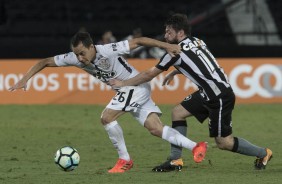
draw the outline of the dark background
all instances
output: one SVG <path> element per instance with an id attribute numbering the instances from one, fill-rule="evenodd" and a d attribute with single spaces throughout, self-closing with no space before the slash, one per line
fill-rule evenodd
<path id="1" fill-rule="evenodd" d="M 42 58 L 51 56 L 69 51 L 69 38 L 80 29 L 84 29 L 91 33 L 95 42 L 99 40 L 104 31 L 111 30 L 118 41 L 132 33 L 132 30 L 138 27 L 142 29 L 144 36 L 161 39 L 164 31 L 164 22 L 169 15 L 173 13 L 185 13 L 191 21 L 192 29 L 192 35 L 203 39 L 207 44 L 216 57 L 282 57 L 282 46 L 269 44 L 257 46 L 253 45 L 238 45 L 227 18 L 226 11 L 227 5 L 218 0 L 140 0 L 138 1 L 130 0 L 45 0 L 0 0 L 0 58 Z M 278 34 L 282 37 L 282 15 L 281 10 L 282 6 L 282 2 L 278 0 L 266 0 L 268 8 L 270 9 L 278 30 Z M 255 31 L 247 34 L 259 34 L 263 36 L 271 33 L 259 32 Z M 246 0 L 246 8 L 250 2 L 255 4 L 255 1 Z M 235 1 L 230 1 L 232 5 Z"/>

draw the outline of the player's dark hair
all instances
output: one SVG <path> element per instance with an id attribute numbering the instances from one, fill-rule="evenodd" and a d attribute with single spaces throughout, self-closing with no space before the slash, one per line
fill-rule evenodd
<path id="1" fill-rule="evenodd" d="M 87 32 L 77 32 L 71 39 L 71 45 L 72 47 L 76 47 L 81 43 L 87 48 L 89 48 L 92 43 L 93 45 L 93 41 L 89 33 Z"/>
<path id="2" fill-rule="evenodd" d="M 183 30 L 184 32 L 187 36 L 191 36 L 191 28 L 189 24 L 188 18 L 185 14 L 181 14 L 177 13 L 172 15 L 166 20 L 165 25 L 166 26 L 171 26 L 174 30 L 178 32 L 178 31 Z"/>

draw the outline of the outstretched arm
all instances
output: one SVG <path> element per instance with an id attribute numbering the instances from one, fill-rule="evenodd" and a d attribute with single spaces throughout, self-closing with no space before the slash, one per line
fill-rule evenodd
<path id="1" fill-rule="evenodd" d="M 136 38 L 128 41 L 129 43 L 130 50 L 134 49 L 140 46 L 155 47 L 157 47 L 165 49 L 168 53 L 169 54 L 173 57 L 177 55 L 178 54 L 180 54 L 181 50 L 181 49 L 180 45 L 175 44 L 171 44 L 164 42 L 149 38 L 145 37 L 139 37 L 141 38 Z"/>
<path id="2" fill-rule="evenodd" d="M 9 91 L 15 91 L 13 90 L 24 88 L 22 89 L 26 90 L 26 84 L 30 78 L 40 71 L 46 67 L 54 67 L 58 66 L 56 65 L 53 57 L 49 57 L 51 58 L 47 58 L 40 61 L 31 68 L 29 70 L 23 77 L 23 78 L 16 83 L 16 84 L 9 88 Z"/>
<path id="3" fill-rule="evenodd" d="M 134 77 L 127 80 L 122 81 L 114 79 L 110 79 L 109 82 L 109 86 L 110 84 L 113 88 L 117 88 L 125 86 L 133 86 L 141 84 L 147 82 L 151 80 L 158 75 L 164 71 L 155 67 L 151 67 L 153 68 L 147 70 L 140 73 Z"/>

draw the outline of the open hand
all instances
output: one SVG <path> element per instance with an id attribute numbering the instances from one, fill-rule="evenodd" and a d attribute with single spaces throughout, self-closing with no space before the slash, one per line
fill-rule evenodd
<path id="1" fill-rule="evenodd" d="M 176 44 L 169 44 L 169 46 L 170 47 L 166 48 L 166 50 L 171 57 L 175 57 L 177 55 L 181 53 L 181 46 Z"/>
<path id="2" fill-rule="evenodd" d="M 175 75 L 169 75 L 165 76 L 165 77 L 162 83 L 162 86 L 167 85 L 173 80 L 174 76 Z"/>
<path id="3" fill-rule="evenodd" d="M 27 85 L 25 81 L 19 80 L 21 81 L 19 81 L 14 85 L 12 86 L 7 90 L 11 91 L 15 91 L 15 90 L 23 88 L 24 91 L 26 91 Z"/>

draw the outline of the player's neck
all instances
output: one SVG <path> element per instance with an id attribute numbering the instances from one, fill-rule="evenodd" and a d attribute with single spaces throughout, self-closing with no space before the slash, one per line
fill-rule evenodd
<path id="1" fill-rule="evenodd" d="M 96 58 L 96 55 L 97 51 L 95 45 L 94 47 L 93 50 L 94 48 L 93 54 L 93 58 L 92 56 L 91 63 L 93 63 L 93 65 Z"/>

